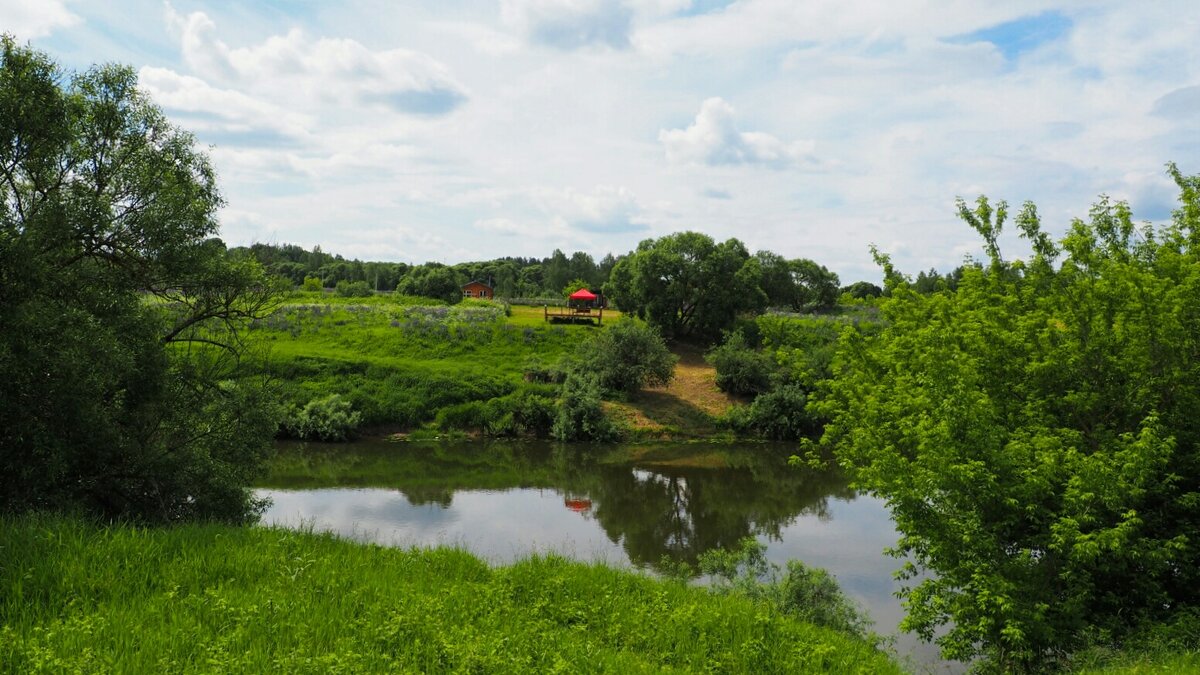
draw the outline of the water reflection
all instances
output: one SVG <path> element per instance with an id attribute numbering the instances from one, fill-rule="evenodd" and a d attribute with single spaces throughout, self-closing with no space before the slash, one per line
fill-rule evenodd
<path id="1" fill-rule="evenodd" d="M 837 473 L 788 466 L 789 447 L 756 444 L 748 446 L 567 446 L 533 443 L 424 444 L 420 443 L 358 443 L 337 445 L 283 445 L 259 493 L 273 499 L 264 521 L 291 526 L 304 525 L 386 545 L 459 545 L 493 562 L 507 562 L 538 552 L 554 551 L 577 559 L 659 570 L 664 560 L 695 564 L 701 552 L 735 546 L 740 539 L 752 535 L 767 544 L 767 557 L 778 565 L 795 558 L 833 572 L 844 590 L 867 608 L 881 633 L 893 633 L 903 614 L 891 574 L 898 562 L 882 554 L 898 538 L 886 507 L 876 499 L 855 495 Z M 938 661 L 935 648 L 903 635 L 896 646 L 924 669 L 960 671 L 962 667 Z"/>
<path id="2" fill-rule="evenodd" d="M 669 446 L 609 448 L 504 443 L 456 445 L 361 443 L 341 446 L 284 445 L 265 486 L 284 490 L 263 490 L 275 502 L 266 519 L 291 523 L 307 517 L 346 534 L 375 531 L 423 542 L 435 533 L 442 537 L 462 536 L 467 546 L 485 556 L 503 555 L 513 542 L 497 551 L 475 539 L 485 531 L 517 524 L 514 542 L 540 535 L 556 543 L 570 543 L 587 532 L 580 520 L 594 523 L 634 566 L 656 568 L 666 559 L 695 565 L 700 554 L 715 548 L 733 548 L 743 537 L 758 536 L 779 542 L 782 530 L 802 515 L 828 521 L 830 499 L 851 500 L 854 496 L 837 473 L 795 469 L 787 464 L 790 448 L 768 445 L 724 446 L 719 449 Z M 478 490 L 489 490 L 488 509 L 470 516 L 473 525 L 454 525 L 465 518 L 463 501 Z M 519 489 L 551 490 L 552 496 L 522 497 Z M 354 487 L 358 492 L 322 489 Z M 567 521 L 549 516 L 557 510 Z M 360 488 L 381 488 L 382 494 Z"/>

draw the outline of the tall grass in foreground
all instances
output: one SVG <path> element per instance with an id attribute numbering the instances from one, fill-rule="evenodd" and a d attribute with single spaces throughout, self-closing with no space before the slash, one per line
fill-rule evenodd
<path id="1" fill-rule="evenodd" d="M 787 618 L 764 604 L 602 566 L 574 563 L 555 556 L 538 557 L 497 569 L 458 549 L 397 550 L 339 540 L 331 536 L 274 529 L 197 526 L 147 530 L 123 526 L 100 528 L 67 518 L 0 519 L 0 672 L 362 672 L 366 671 L 487 672 L 647 672 L 711 670 L 729 672 L 898 672 L 898 666 L 862 640 Z"/>

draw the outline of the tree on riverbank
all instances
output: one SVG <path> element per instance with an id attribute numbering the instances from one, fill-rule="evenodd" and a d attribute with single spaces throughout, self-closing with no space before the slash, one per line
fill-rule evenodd
<path id="1" fill-rule="evenodd" d="M 1030 261 L 1004 261 L 996 244 L 1008 210 L 981 197 L 973 209 L 960 201 L 960 215 L 983 237 L 989 260 L 965 267 L 958 290 L 921 295 L 880 255 L 891 297 L 881 304 L 884 328 L 876 335 L 845 331 L 823 409 L 834 417 L 826 435 L 858 485 L 887 499 L 902 536 L 895 552 L 913 561 L 905 566 L 906 627 L 938 642 L 950 658 L 987 655 L 1005 672 L 1039 669 L 1081 645 L 1089 634 L 1116 638 L 1195 606 L 1200 599 L 1200 418 L 1194 413 L 1200 405 L 1200 177 L 1186 177 L 1170 167 L 1182 198 L 1172 224 L 1160 229 L 1134 224 L 1128 205 L 1103 199 L 1056 244 L 1041 228 L 1035 207 L 1027 203 L 1016 223 L 1035 253 Z"/>
<path id="2" fill-rule="evenodd" d="M 273 292 L 255 261 L 231 262 L 217 234 L 216 209 L 222 204 L 208 157 L 196 150 L 192 136 L 172 126 L 137 86 L 137 74 L 128 67 L 104 66 L 68 76 L 46 56 L 4 37 L 0 67 L 0 341 L 0 466 L 0 512 L 65 508 L 151 521 L 209 518 L 238 522 L 253 516 L 256 506 L 246 485 L 257 471 L 276 425 L 275 414 L 258 389 L 232 379 L 242 350 L 237 327 L 270 307 Z"/>

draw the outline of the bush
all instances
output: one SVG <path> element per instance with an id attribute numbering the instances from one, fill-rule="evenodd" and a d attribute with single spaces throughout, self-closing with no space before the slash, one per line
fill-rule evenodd
<path id="1" fill-rule="evenodd" d="M 765 546 L 753 538 L 748 537 L 740 541 L 740 547 L 731 551 L 716 549 L 700 554 L 699 567 L 701 572 L 713 578 L 713 592 L 739 595 L 770 603 L 783 612 L 805 621 L 852 634 L 865 639 L 870 639 L 871 622 L 859 607 L 843 593 L 832 575 L 820 568 L 811 568 L 796 560 L 789 561 L 782 575 L 779 567 L 767 561 L 765 557 Z"/>
<path id="2" fill-rule="evenodd" d="M 343 441 L 353 438 L 361 420 L 361 413 L 352 410 L 351 403 L 335 393 L 324 397 L 311 400 L 301 409 L 293 408 L 282 423 L 282 432 L 287 436 L 304 440 Z"/>
<path id="3" fill-rule="evenodd" d="M 771 386 L 771 377 L 775 369 L 775 365 L 770 355 L 759 352 L 749 348 L 741 332 L 734 332 L 729 335 L 723 344 L 710 350 L 705 357 L 706 361 L 717 369 L 716 384 L 723 391 L 734 394 L 753 395 L 768 391 Z"/>
<path id="4" fill-rule="evenodd" d="M 365 281 L 356 281 L 352 282 L 345 280 L 336 283 L 336 292 L 339 296 L 346 297 L 368 297 L 372 295 L 373 291 Z"/>
<path id="5" fill-rule="evenodd" d="M 436 414 L 435 425 L 442 430 L 481 430 L 486 428 L 491 417 L 485 403 L 481 401 L 471 401 L 443 408 Z"/>
<path id="6" fill-rule="evenodd" d="M 459 305 L 461 307 L 481 307 L 497 309 L 501 311 L 505 317 L 511 317 L 511 306 L 507 302 L 495 300 L 491 300 L 484 298 L 464 298 Z"/>
<path id="7" fill-rule="evenodd" d="M 526 382 L 560 384 L 565 381 L 567 374 L 566 370 L 558 363 L 550 364 L 545 364 L 536 356 L 532 356 L 526 363 L 523 369 L 523 377 Z"/>
<path id="8" fill-rule="evenodd" d="M 553 426 L 556 412 L 553 399 L 529 391 L 521 391 L 509 397 L 494 400 L 499 404 L 495 409 L 500 415 L 493 418 L 489 428 L 490 435 L 519 435 L 526 434 L 542 437 L 549 435 Z"/>
<path id="9" fill-rule="evenodd" d="M 731 408 L 725 420 L 729 426 L 740 433 L 750 433 L 773 440 L 798 440 L 802 438 L 814 438 L 822 433 L 823 427 L 821 421 L 807 410 L 807 394 L 801 386 L 788 384 L 756 397 L 751 405 Z"/>
<path id="10" fill-rule="evenodd" d="M 676 358 L 667 348 L 665 343 L 657 331 L 643 324 L 628 320 L 623 320 L 611 325 L 580 345 L 575 355 L 574 369 L 578 372 L 593 375 L 602 389 L 617 392 L 633 392 L 645 386 L 666 385 L 673 379 Z"/>
<path id="11" fill-rule="evenodd" d="M 558 441 L 592 441 L 605 442 L 617 440 L 617 430 L 605 415 L 601 405 L 601 388 L 594 378 L 573 374 L 564 383 L 550 434 Z"/>
<path id="12" fill-rule="evenodd" d="M 805 566 L 800 560 L 788 560 L 783 578 L 779 580 L 778 601 L 781 610 L 802 620 L 866 637 L 871 624 L 859 607 L 844 594 L 834 577 L 825 569 Z"/>
<path id="13" fill-rule="evenodd" d="M 315 276 L 306 276 L 304 279 L 301 290 L 308 292 L 323 292 L 323 287 L 322 282 L 320 278 Z"/>

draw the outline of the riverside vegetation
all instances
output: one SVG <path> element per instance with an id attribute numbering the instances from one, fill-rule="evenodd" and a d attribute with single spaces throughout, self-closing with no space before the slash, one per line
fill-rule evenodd
<path id="1" fill-rule="evenodd" d="M 837 462 L 858 488 L 887 500 L 900 530 L 909 628 L 985 670 L 1196 667 L 1200 448 L 1194 412 L 1200 399 L 1200 179 L 1170 168 L 1182 195 L 1171 225 L 1137 226 L 1126 204 L 1103 201 L 1056 243 L 1028 204 L 1016 221 L 1034 253 L 1029 262 L 1003 259 L 996 244 L 1008 211 L 983 199 L 959 213 L 983 237 L 987 258 L 947 275 L 902 276 L 879 254 L 887 288 L 854 283 L 842 297 L 854 309 L 841 316 L 762 314 L 771 304 L 802 313 L 829 310 L 838 281 L 823 268 L 687 231 L 645 241 L 626 256 L 608 259 L 603 289 L 629 316 L 604 329 L 542 326 L 536 312 L 490 303 L 458 303 L 456 270 L 429 264 L 397 276 L 398 296 L 375 296 L 364 278 L 337 279 L 338 301 L 311 289 L 289 297 L 252 251 L 230 252 L 215 236 L 221 199 L 208 158 L 138 88 L 134 71 L 114 65 L 65 75 L 48 57 L 5 37 L 0 82 L 0 389 L 0 669 L 375 670 L 381 669 L 883 671 L 896 668 L 873 645 L 823 576 L 800 566 L 765 569 L 752 546 L 697 562 L 724 582 L 710 590 L 546 557 L 493 569 L 460 550 L 395 551 L 315 535 L 249 527 L 263 507 L 251 491 L 278 434 L 334 440 L 366 427 L 402 429 L 417 437 L 449 433 L 550 436 L 561 441 L 612 440 L 641 433 L 613 414 L 674 373 L 664 338 L 708 346 L 716 384 L 743 404 L 701 419 L 717 434 L 800 440 L 810 462 Z M 514 261 L 512 288 L 544 293 L 558 289 Z"/>
<path id="2" fill-rule="evenodd" d="M 546 429 L 541 402 L 523 405 L 559 377 L 525 384 L 525 363 L 495 372 L 491 362 L 468 363 L 481 342 L 502 357 L 561 354 L 574 347 L 572 332 L 515 327 L 490 306 L 413 306 L 379 324 L 379 302 L 369 298 L 334 309 L 280 305 L 277 284 L 254 259 L 229 253 L 215 236 L 221 199 L 208 158 L 141 92 L 133 69 L 113 65 L 64 74 L 48 57 L 4 37 L 0 70 L 0 355 L 0 670 L 12 672 L 191 670 L 553 670 L 893 670 L 870 641 L 790 616 L 781 605 L 605 568 L 541 557 L 496 570 L 460 550 L 400 551 L 364 546 L 319 535 L 235 526 L 254 521 L 263 506 L 250 489 L 281 426 L 286 433 L 338 437 L 361 421 L 410 423 L 472 415 L 464 406 L 514 397 L 505 414 L 517 428 Z M 606 429 L 592 378 L 568 375 L 562 384 L 578 405 L 561 406 L 548 428 L 559 437 L 595 436 Z M 625 327 L 652 360 L 621 376 L 660 380 L 670 357 L 633 322 Z M 312 343 L 276 361 L 248 367 L 269 332 Z M 430 267 L 400 289 L 428 293 L 447 278 Z M 284 392 L 300 390 L 297 409 L 283 417 L 274 383 L 282 381 Z M 346 298 L 364 295 L 351 281 L 341 288 Z M 353 324 L 362 331 L 320 329 Z"/>

